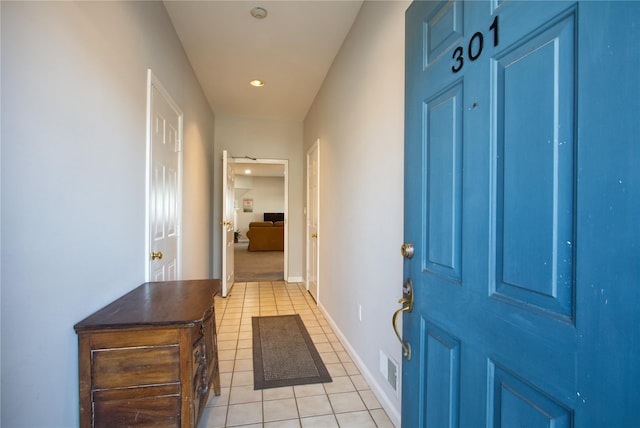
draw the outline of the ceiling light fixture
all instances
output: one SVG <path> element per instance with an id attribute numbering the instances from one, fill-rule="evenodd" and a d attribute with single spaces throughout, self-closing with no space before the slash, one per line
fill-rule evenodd
<path id="1" fill-rule="evenodd" d="M 266 18 L 268 14 L 267 10 L 261 7 L 254 7 L 250 12 L 253 17 L 257 19 L 262 19 Z"/>
<path id="2" fill-rule="evenodd" d="M 257 80 L 254 80 L 250 81 L 250 84 L 255 87 L 261 87 L 265 85 L 264 81 L 255 79 Z"/>
<path id="3" fill-rule="evenodd" d="M 251 174 L 251 170 L 250 169 L 246 169 L 245 172 L 246 176 L 247 175 Z"/>

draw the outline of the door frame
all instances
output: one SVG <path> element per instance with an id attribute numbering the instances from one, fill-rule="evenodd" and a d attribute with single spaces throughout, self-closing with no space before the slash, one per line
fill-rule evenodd
<path id="1" fill-rule="evenodd" d="M 150 255 L 152 250 L 150 229 L 151 225 L 150 212 L 150 197 L 152 193 L 152 189 L 153 181 L 151 176 L 152 172 L 152 124 L 152 99 L 151 95 L 153 87 L 161 94 L 178 115 L 179 119 L 179 125 L 178 136 L 181 148 L 178 152 L 178 175 L 177 192 L 176 196 L 177 200 L 177 254 L 176 279 L 182 278 L 182 208 L 183 190 L 182 186 L 183 182 L 183 124 L 184 114 L 177 104 L 150 68 L 147 71 L 147 100 L 146 123 L 146 157 L 145 180 L 145 251 L 144 255 L 145 277 L 145 282 L 150 281 Z"/>
<path id="2" fill-rule="evenodd" d="M 235 282 L 235 260 L 233 260 L 233 271 L 230 276 L 227 268 L 229 263 L 229 254 L 234 258 L 233 254 L 234 248 L 228 249 L 234 243 L 233 239 L 229 240 L 229 233 L 228 226 L 230 221 L 231 231 L 235 231 L 236 226 L 235 221 L 236 216 L 235 209 L 235 175 L 229 173 L 233 168 L 234 161 L 229 155 L 227 150 L 223 150 L 222 157 L 223 164 L 222 171 L 222 186 L 223 190 L 222 195 L 221 249 L 222 262 L 221 267 L 221 271 L 222 297 L 226 297 L 233 286 Z M 228 192 L 230 177 L 234 183 L 233 213 L 231 219 L 228 218 L 228 203 L 229 199 Z"/>
<path id="3" fill-rule="evenodd" d="M 317 236 L 316 241 L 316 284 L 315 299 L 318 304 L 320 300 L 320 274 L 319 270 L 320 258 L 320 172 L 320 140 L 318 138 L 307 151 L 306 158 L 306 166 L 307 170 L 306 179 L 306 199 L 305 218 L 306 254 L 305 282 L 307 291 L 310 292 L 309 269 L 311 258 L 311 237 L 309 231 L 309 224 L 310 212 L 308 211 L 310 206 L 310 183 L 311 177 L 309 165 L 312 153 L 315 151 L 317 171 L 316 176 L 316 186 L 317 192 L 315 208 L 316 208 L 316 232 Z"/>
<path id="4" fill-rule="evenodd" d="M 283 165 L 284 169 L 284 210 L 284 258 L 283 263 L 284 281 L 289 282 L 288 255 L 288 250 L 289 222 L 288 218 L 289 196 L 289 161 L 285 159 L 250 158 L 246 156 L 240 157 L 229 156 L 229 162 L 231 163 L 245 165 L 247 164 L 252 165 L 256 164 L 273 165 Z M 226 189 L 223 188 L 223 193 L 222 198 L 226 197 L 225 196 Z M 259 175 L 255 175 L 254 176 L 259 177 Z"/>

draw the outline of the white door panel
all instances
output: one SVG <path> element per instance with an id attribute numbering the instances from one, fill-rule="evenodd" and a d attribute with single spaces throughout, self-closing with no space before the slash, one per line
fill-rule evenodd
<path id="1" fill-rule="evenodd" d="M 149 70 L 148 82 L 149 100 L 149 126 L 148 159 L 149 170 L 148 199 L 147 279 L 151 281 L 164 281 L 180 279 L 180 257 L 181 187 L 182 112 Z"/>
<path id="2" fill-rule="evenodd" d="M 319 297 L 318 265 L 319 257 L 319 140 L 317 140 L 309 150 L 307 154 L 307 289 L 317 302 Z"/>
<path id="3" fill-rule="evenodd" d="M 234 225 L 235 211 L 234 207 L 235 195 L 235 177 L 233 167 L 233 160 L 229 159 L 227 151 L 223 150 L 223 199 L 222 197 L 223 204 L 222 235 L 222 296 L 225 298 L 233 285 L 235 279 L 234 268 Z"/>

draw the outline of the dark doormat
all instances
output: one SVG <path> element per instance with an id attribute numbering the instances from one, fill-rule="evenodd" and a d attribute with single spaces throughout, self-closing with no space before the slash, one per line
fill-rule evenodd
<path id="1" fill-rule="evenodd" d="M 296 385 L 331 382 L 332 380 L 299 315 L 252 317 L 253 337 L 253 354 L 254 390 Z"/>

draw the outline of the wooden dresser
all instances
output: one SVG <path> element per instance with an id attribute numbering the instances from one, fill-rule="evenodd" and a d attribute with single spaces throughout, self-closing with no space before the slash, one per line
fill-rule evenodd
<path id="1" fill-rule="evenodd" d="M 219 396 L 220 390 L 214 306 L 214 295 L 220 291 L 220 280 L 189 280 L 145 283 L 75 325 L 75 330 L 78 335 L 80 412 L 80 427 L 196 427 L 208 398 L 211 389 Z"/>

